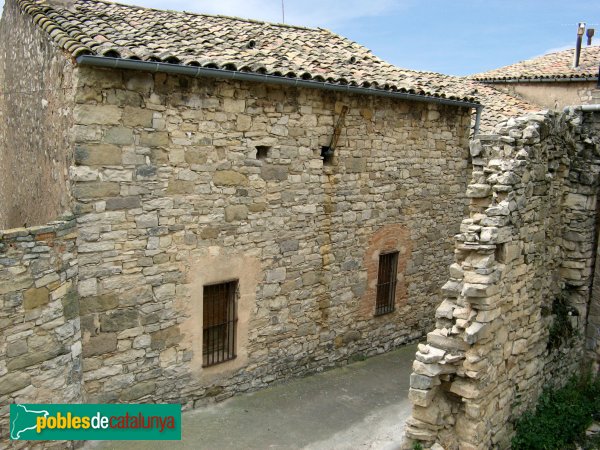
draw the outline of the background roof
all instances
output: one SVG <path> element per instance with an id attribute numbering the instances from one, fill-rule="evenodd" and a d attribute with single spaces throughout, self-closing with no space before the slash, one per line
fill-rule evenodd
<path id="1" fill-rule="evenodd" d="M 584 46 L 581 50 L 579 67 L 575 68 L 573 66 L 575 50 L 574 48 L 547 54 L 533 59 L 523 61 L 503 67 L 485 72 L 473 75 L 473 79 L 489 81 L 495 80 L 522 79 L 549 78 L 597 78 L 600 62 L 600 46 Z"/>

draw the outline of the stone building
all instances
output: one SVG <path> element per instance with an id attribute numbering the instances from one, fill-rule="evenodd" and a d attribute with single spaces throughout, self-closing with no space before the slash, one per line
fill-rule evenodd
<path id="1" fill-rule="evenodd" d="M 379 353 L 419 338 L 432 327 L 446 268 L 452 261 L 453 237 L 465 212 L 469 159 L 468 140 L 475 93 L 481 98 L 494 89 L 451 77 L 399 69 L 375 57 L 365 48 L 328 31 L 206 15 L 160 11 L 89 0 L 65 7 L 27 0 L 7 0 L 0 28 L 0 228 L 0 401 L 4 426 L 8 404 L 15 402 L 128 401 L 181 402 L 187 407 L 266 385 L 272 381 Z M 527 104 L 511 98 L 515 109 Z M 503 114 L 504 106 L 487 110 Z"/>
<path id="2" fill-rule="evenodd" d="M 581 48 L 578 66 L 574 67 L 575 48 L 546 54 L 535 58 L 474 75 L 470 78 L 548 109 L 562 110 L 566 106 L 586 104 L 600 104 L 600 94 L 598 80 L 600 65 L 600 46 L 595 45 Z"/>
<path id="3" fill-rule="evenodd" d="M 428 335 L 416 356 L 410 394 L 415 406 L 407 436 L 426 445 L 467 448 L 503 447 L 512 431 L 503 425 L 533 403 L 545 381 L 561 382 L 574 371 L 583 351 L 583 339 L 571 339 L 545 354 L 555 299 L 563 299 L 582 317 L 589 316 L 588 352 L 600 354 L 600 299 L 589 305 L 595 238 L 599 120 L 575 110 L 564 116 L 538 111 L 536 101 L 503 92 L 500 84 L 401 69 L 380 60 L 363 47 L 328 31 L 223 17 L 162 11 L 88 0 L 65 6 L 28 0 L 7 0 L 0 27 L 0 389 L 0 426 L 5 440 L 10 402 L 181 402 L 186 409 L 279 380 L 369 356 Z M 512 401 L 525 399 L 515 410 Z"/>

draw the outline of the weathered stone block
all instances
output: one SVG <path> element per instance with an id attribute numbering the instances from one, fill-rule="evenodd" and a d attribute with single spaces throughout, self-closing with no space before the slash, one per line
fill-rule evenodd
<path id="1" fill-rule="evenodd" d="M 267 283 L 281 282 L 285 280 L 286 276 L 286 269 L 287 268 L 283 267 L 267 271 L 266 277 Z"/>
<path id="2" fill-rule="evenodd" d="M 465 283 L 462 290 L 462 295 L 466 297 L 486 297 L 494 295 L 498 292 L 498 286 L 496 285 L 477 284 L 471 283 Z"/>
<path id="3" fill-rule="evenodd" d="M 429 377 L 435 377 L 441 374 L 446 374 L 455 373 L 457 369 L 455 365 L 432 363 L 424 363 L 415 359 L 413 362 L 413 369 L 416 374 L 423 375 Z"/>
<path id="4" fill-rule="evenodd" d="M 213 174 L 213 183 L 218 186 L 224 185 L 225 186 L 248 185 L 248 180 L 245 175 L 235 171 L 227 170 L 223 170 L 217 171 Z"/>
<path id="5" fill-rule="evenodd" d="M 342 341 L 343 344 L 347 344 L 358 340 L 361 338 L 361 334 L 359 331 L 355 330 L 350 330 L 342 335 L 341 337 Z"/>
<path id="6" fill-rule="evenodd" d="M 80 280 L 77 287 L 79 295 L 82 297 L 86 297 L 96 295 L 97 291 L 97 278 L 90 278 L 85 280 Z"/>
<path id="7" fill-rule="evenodd" d="M 168 146 L 169 142 L 169 136 L 167 132 L 153 132 L 143 131 L 140 137 L 140 144 L 144 146 L 153 147 L 164 147 Z"/>
<path id="8" fill-rule="evenodd" d="M 151 348 L 154 350 L 160 350 L 168 347 L 173 346 L 180 342 L 181 338 L 180 330 L 178 326 L 172 326 L 167 328 L 151 333 Z"/>
<path id="9" fill-rule="evenodd" d="M 155 297 L 161 301 L 171 299 L 175 297 L 176 292 L 175 288 L 175 284 L 168 283 L 170 284 L 165 284 L 158 286 L 153 289 Z"/>
<path id="10" fill-rule="evenodd" d="M 225 218 L 226 222 L 231 222 L 237 220 L 243 220 L 247 219 L 248 215 L 248 208 L 244 205 L 230 205 L 225 208 Z"/>
<path id="11" fill-rule="evenodd" d="M 480 390 L 477 385 L 473 382 L 469 380 L 462 378 L 458 378 L 450 385 L 450 391 L 465 398 L 470 399 L 478 398 L 480 395 Z"/>
<path id="12" fill-rule="evenodd" d="M 412 402 L 414 404 L 423 407 L 428 407 L 431 403 L 438 389 L 434 388 L 427 390 L 422 390 L 418 389 L 410 388 L 408 397 Z"/>
<path id="13" fill-rule="evenodd" d="M 6 355 L 10 358 L 25 354 L 28 350 L 27 340 L 19 340 L 12 342 L 8 343 L 6 347 Z"/>
<path id="14" fill-rule="evenodd" d="M 139 322 L 139 312 L 135 310 L 120 309 L 110 313 L 104 314 L 100 317 L 100 330 L 103 332 L 119 331 L 138 326 Z"/>
<path id="15" fill-rule="evenodd" d="M 349 157 L 351 158 L 346 158 L 344 162 L 345 162 L 346 172 L 351 173 L 361 173 L 366 171 L 367 165 L 366 158 L 358 157 Z"/>
<path id="16" fill-rule="evenodd" d="M 420 346 L 420 351 L 416 352 L 415 358 L 419 361 L 428 364 L 436 363 L 440 361 L 444 358 L 446 351 L 434 347 L 428 346 Z"/>
<path id="17" fill-rule="evenodd" d="M 483 147 L 481 141 L 477 139 L 474 139 L 469 142 L 469 145 L 470 153 L 472 157 L 476 157 L 480 155 L 483 149 Z"/>
<path id="18" fill-rule="evenodd" d="M 223 108 L 224 111 L 230 113 L 241 113 L 245 111 L 245 100 L 241 99 L 233 99 L 227 98 L 224 99 Z"/>
<path id="19" fill-rule="evenodd" d="M 446 299 L 441 303 L 436 310 L 435 315 L 436 318 L 443 318 L 452 319 L 453 317 L 453 311 L 456 307 L 456 304 Z"/>
<path id="20" fill-rule="evenodd" d="M 77 199 L 89 199 L 98 198 L 113 197 L 119 194 L 120 188 L 118 183 L 110 182 L 79 182 L 73 184 L 72 190 L 73 196 Z"/>
<path id="21" fill-rule="evenodd" d="M 417 389 L 423 389 L 421 390 L 429 389 L 442 383 L 437 376 L 432 376 L 432 377 L 419 374 L 413 372 L 410 377 L 410 387 Z"/>
<path id="22" fill-rule="evenodd" d="M 100 334 L 90 337 L 88 341 L 83 343 L 83 356 L 87 357 L 109 353 L 114 352 L 117 348 L 117 338 L 116 333 L 100 333 Z"/>
<path id="23" fill-rule="evenodd" d="M 31 379 L 29 374 L 22 372 L 12 372 L 0 377 L 0 395 L 4 395 L 12 393 L 17 391 L 30 385 L 31 383 Z"/>
<path id="24" fill-rule="evenodd" d="M 122 111 L 118 106 L 108 105 L 85 105 L 79 104 L 74 107 L 73 114 L 75 123 L 85 125 L 97 124 L 102 125 L 113 124 L 117 124 L 121 118 Z"/>
<path id="25" fill-rule="evenodd" d="M 29 367 L 38 363 L 52 359 L 69 351 L 57 342 L 51 342 L 41 349 L 36 351 L 32 351 L 14 358 L 8 360 L 6 367 L 10 372 L 18 369 Z"/>
<path id="26" fill-rule="evenodd" d="M 136 228 L 150 228 L 157 227 L 159 224 L 158 216 L 156 212 L 150 212 L 152 213 L 141 214 L 135 217 Z"/>
<path id="27" fill-rule="evenodd" d="M 133 133 L 131 129 L 122 127 L 114 127 L 105 131 L 104 137 L 104 141 L 109 144 L 124 145 L 128 145 L 133 143 Z"/>
<path id="28" fill-rule="evenodd" d="M 139 208 L 141 205 L 140 196 L 127 196 L 125 197 L 118 197 L 110 198 L 106 200 L 106 211 L 125 209 L 132 209 Z"/>
<path id="29" fill-rule="evenodd" d="M 441 288 L 443 295 L 448 297 L 455 298 L 459 296 L 463 287 L 462 281 L 448 280 Z"/>
<path id="30" fill-rule="evenodd" d="M 121 148 L 110 144 L 87 144 L 89 145 L 76 147 L 74 156 L 76 164 L 87 166 L 113 166 L 122 164 L 122 152 Z"/>
<path id="31" fill-rule="evenodd" d="M 156 383 L 153 381 L 143 381 L 127 388 L 127 389 L 123 391 L 120 398 L 124 401 L 129 401 L 139 399 L 147 395 L 154 394 L 156 389 Z"/>
<path id="32" fill-rule="evenodd" d="M 21 290 L 29 287 L 33 284 L 33 280 L 28 276 L 16 276 L 18 277 L 13 277 L 9 280 L 3 280 L 0 284 L 0 295 Z"/>
<path id="33" fill-rule="evenodd" d="M 480 322 L 474 322 L 466 328 L 465 333 L 465 341 L 471 345 L 475 343 L 480 340 L 489 336 L 488 330 L 490 329 L 488 324 L 478 323 Z"/>
<path id="34" fill-rule="evenodd" d="M 102 312 L 114 309 L 118 306 L 119 300 L 117 296 L 113 294 L 104 294 L 99 296 L 88 297 L 80 300 L 80 309 L 82 315 L 86 315 L 91 313 Z"/>
<path id="35" fill-rule="evenodd" d="M 297 240 L 287 240 L 289 241 L 284 241 L 280 243 L 280 249 L 282 253 L 294 251 L 297 251 L 299 247 L 299 241 Z"/>
<path id="36" fill-rule="evenodd" d="M 483 198 L 488 197 L 491 193 L 491 186 L 487 184 L 471 184 L 467 187 L 466 196 L 470 198 Z"/>
<path id="37" fill-rule="evenodd" d="M 435 330 L 427 334 L 427 342 L 433 346 L 441 349 L 448 350 L 460 350 L 464 351 L 469 348 L 468 344 L 461 339 L 442 335 L 439 330 Z"/>
<path id="38" fill-rule="evenodd" d="M 194 191 L 194 182 L 189 181 L 177 180 L 169 180 L 167 190 L 167 194 L 192 194 Z"/>
<path id="39" fill-rule="evenodd" d="M 282 181 L 287 180 L 288 176 L 288 170 L 287 166 L 277 165 L 263 165 L 261 168 L 261 176 L 266 180 L 273 180 Z"/>
<path id="40" fill-rule="evenodd" d="M 49 291 L 45 286 L 40 288 L 31 288 L 25 291 L 23 297 L 23 306 L 26 311 L 45 305 L 49 302 Z"/>
<path id="41" fill-rule="evenodd" d="M 61 297 L 61 301 L 63 309 L 63 315 L 66 320 L 70 320 L 74 319 L 79 316 L 79 297 L 75 288 L 76 287 L 72 287 L 62 299 Z"/>

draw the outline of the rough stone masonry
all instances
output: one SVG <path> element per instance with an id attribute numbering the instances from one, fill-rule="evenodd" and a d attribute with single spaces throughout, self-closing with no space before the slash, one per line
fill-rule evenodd
<path id="1" fill-rule="evenodd" d="M 302 89 L 292 90 L 254 84 L 222 82 L 143 73 L 80 69 L 74 112 L 75 164 L 70 171 L 78 225 L 79 292 L 83 346 L 83 376 L 87 398 L 96 401 L 156 400 L 179 401 L 189 406 L 207 395 L 222 398 L 287 376 L 327 367 L 357 355 L 375 354 L 419 337 L 428 328 L 442 281 L 441 268 L 448 259 L 453 225 L 462 214 L 469 117 L 458 108 L 385 101 L 358 96 L 342 96 Z M 204 284 L 239 279 L 238 355 L 234 361 L 209 368 L 201 368 L 201 318 L 199 304 Z M 373 269 L 380 252 L 394 249 L 400 252 L 396 310 L 387 316 L 373 317 L 377 271 Z M 344 105 L 349 107 L 336 156 L 329 166 L 320 157 L 321 147 L 329 143 L 334 123 Z"/>
<path id="2" fill-rule="evenodd" d="M 426 344 L 420 344 L 414 363 L 409 396 L 413 403 L 413 412 L 406 429 L 406 449 L 415 442 L 421 442 L 425 448 L 472 449 L 509 448 L 513 430 L 512 423 L 527 409 L 534 407 L 543 386 L 564 384 L 581 366 L 585 349 L 583 335 L 588 327 L 588 349 L 592 360 L 596 360 L 598 333 L 597 298 L 592 297 L 592 312 L 587 323 L 597 230 L 596 207 L 600 168 L 600 147 L 598 117 L 571 110 L 568 114 L 541 113 L 510 120 L 496 126 L 497 135 L 480 136 L 471 143 L 474 170 L 466 195 L 471 198 L 469 218 L 463 220 L 455 242 L 455 261 L 450 267 L 450 278 L 442 289 L 445 298 L 436 311 L 436 329 L 428 334 Z M 572 324 L 573 332 L 557 334 L 561 327 L 551 326 L 561 320 Z"/>
<path id="3" fill-rule="evenodd" d="M 187 408 L 289 377 L 314 371 L 387 350 L 418 338 L 433 325 L 433 310 L 441 300 L 439 289 L 444 281 L 444 269 L 451 261 L 452 238 L 466 209 L 465 195 L 468 164 L 469 109 L 464 108 L 326 92 L 129 71 L 76 68 L 68 75 L 69 89 L 53 89 L 52 105 L 64 113 L 65 157 L 55 163 L 68 165 L 68 174 L 49 206 L 58 213 L 63 198 L 70 199 L 73 233 L 69 241 L 74 269 L 54 280 L 58 265 L 43 266 L 35 276 L 53 276 L 46 303 L 42 294 L 25 302 L 30 286 L 9 284 L 0 299 L 13 305 L 2 312 L 6 324 L 18 322 L 33 335 L 16 350 L 4 330 L 0 343 L 1 366 L 10 382 L 0 401 L 45 401 L 39 378 L 46 369 L 61 372 L 51 382 L 74 388 L 62 401 L 111 402 L 180 402 Z M 234 279 L 239 281 L 237 359 L 211 367 L 202 367 L 202 290 L 205 285 Z M 374 318 L 378 256 L 385 251 L 399 251 L 395 311 Z M 35 246 L 22 244 L 18 258 L 9 256 L 8 238 L 33 236 L 36 232 L 28 228 L 9 231 L 0 239 L 5 278 L 15 270 L 32 271 L 38 254 Z M 329 143 L 343 107 L 349 107 L 333 161 L 324 163 L 320 149 Z M 37 320 L 51 311 L 62 314 L 74 333 L 61 340 L 63 330 L 50 332 Z M 32 64 L 58 71 L 62 64 L 52 48 L 40 47 L 47 55 L 32 59 Z M 30 101 L 11 99 L 11 115 L 27 115 Z M 42 37 L 34 29 L 28 36 L 32 48 L 39 48 Z M 65 289 L 67 306 L 52 297 L 54 289 Z M 40 120 L 34 124 L 40 132 L 58 125 Z M 36 354 L 41 342 L 48 344 L 51 353 Z M 63 248 L 58 235 L 48 252 Z M 33 141 L 20 147 L 35 152 L 39 145 Z M 21 205 L 35 210 L 35 202 Z"/>

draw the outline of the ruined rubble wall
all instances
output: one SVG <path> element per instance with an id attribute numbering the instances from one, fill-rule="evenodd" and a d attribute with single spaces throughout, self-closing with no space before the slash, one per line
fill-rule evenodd
<path id="1" fill-rule="evenodd" d="M 7 0 L 4 5 L 4 11 L 0 24 L 0 229 L 39 225 L 55 220 L 70 209 L 67 176 L 71 152 L 71 136 L 69 132 L 72 118 L 71 108 L 73 67 L 67 57 L 53 47 L 45 33 L 35 26 L 31 18 L 23 13 L 13 0 Z"/>
<path id="2" fill-rule="evenodd" d="M 0 231 L 0 446 L 4 448 L 28 448 L 32 443 L 25 441 L 14 441 L 9 444 L 9 406 L 14 403 L 74 403 L 82 401 L 81 352 L 81 339 L 77 291 L 76 286 L 77 264 L 75 220 L 50 223 L 44 226 Z M 55 442 L 56 448 L 66 448 L 68 444 Z"/>
<path id="3" fill-rule="evenodd" d="M 280 380 L 383 352 L 418 338 L 433 326 L 435 305 L 441 301 L 439 289 L 445 280 L 444 269 L 452 260 L 452 241 L 467 207 L 466 199 L 469 111 L 463 108 L 335 93 L 129 71 L 113 71 L 81 68 L 75 111 L 76 152 L 71 174 L 80 234 L 78 242 L 85 387 L 89 401 L 181 401 L 187 408 L 206 396 L 219 399 Z M 203 285 L 237 279 L 239 288 L 237 359 L 211 367 L 202 367 L 202 305 Z M 381 251 L 400 251 L 395 312 L 374 318 L 378 258 Z M 329 145 L 343 106 L 349 106 L 333 161 L 325 166 L 321 155 L 321 146 Z M 263 146 L 264 156 L 257 156 L 257 146 Z"/>
<path id="4" fill-rule="evenodd" d="M 586 350 L 587 358 L 593 362 L 593 366 L 596 372 L 600 373 L 600 238 L 600 221 L 596 220 L 595 240 L 596 251 L 595 255 L 594 278 L 586 326 Z M 600 136 L 600 113 L 591 114 L 589 113 L 584 116 L 583 126 L 589 134 Z M 600 169 L 597 165 L 592 165 L 586 170 L 592 174 L 597 173 Z M 597 202 L 597 212 L 600 207 Z M 594 142 L 590 139 L 590 143 Z"/>
<path id="5" fill-rule="evenodd" d="M 498 125 L 496 136 L 481 136 L 472 142 L 473 177 L 466 194 L 471 198 L 470 217 L 463 221 L 455 242 L 456 261 L 450 267 L 450 279 L 442 289 L 445 299 L 436 311 L 436 328 L 419 347 L 414 363 L 409 396 L 413 403 L 413 413 L 407 424 L 407 449 L 415 439 L 430 447 L 435 441 L 446 449 L 475 449 L 508 448 L 513 434 L 512 424 L 526 409 L 533 408 L 545 384 L 562 385 L 576 372 L 583 359 L 583 339 L 591 282 L 599 165 L 597 137 L 586 132 L 581 114 L 561 115 L 539 113 Z M 570 333 L 557 333 L 558 321 L 567 321 L 576 328 Z"/>

